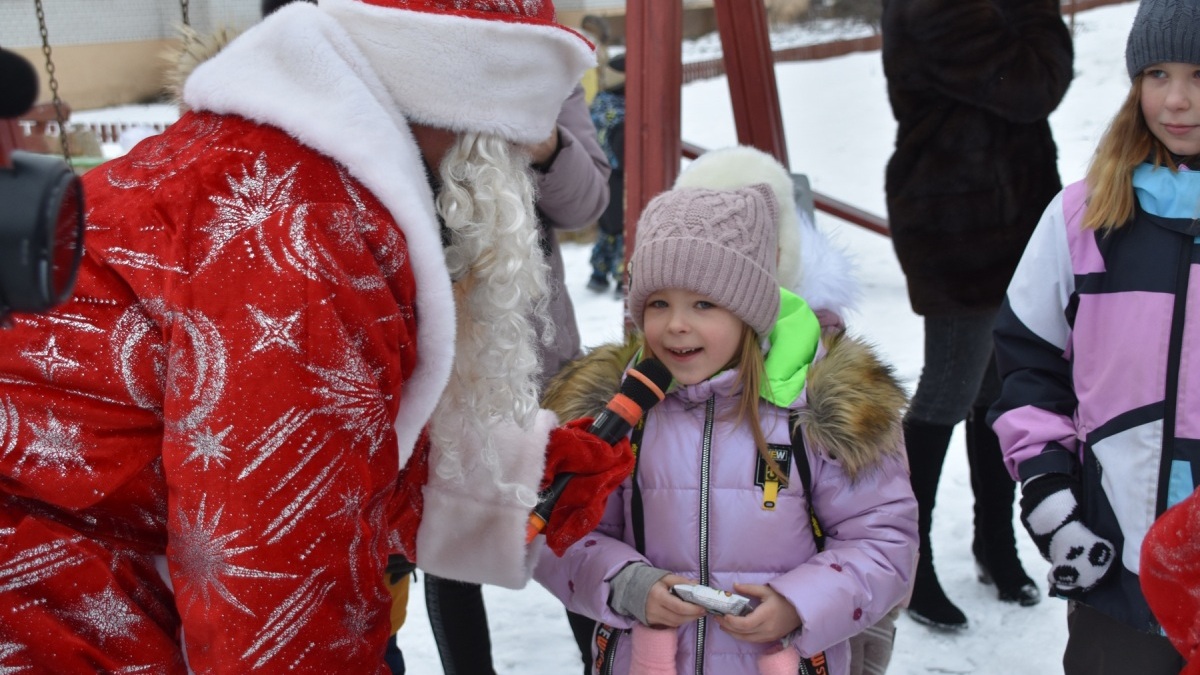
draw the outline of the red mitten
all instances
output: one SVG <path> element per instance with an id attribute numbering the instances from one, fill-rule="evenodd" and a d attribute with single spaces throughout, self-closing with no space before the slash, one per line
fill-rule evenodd
<path id="1" fill-rule="evenodd" d="M 595 528 L 603 514 L 608 497 L 634 469 L 634 457 L 627 437 L 612 446 L 588 431 L 593 421 L 591 418 L 581 418 L 554 429 L 549 438 L 546 463 L 542 487 L 549 485 L 557 475 L 568 473 L 574 474 L 555 503 L 545 530 L 547 544 L 555 554 L 560 556 L 576 541 Z"/>
<path id="2" fill-rule="evenodd" d="M 1151 527 L 1142 543 L 1139 576 L 1142 589 L 1148 604 L 1171 642 L 1189 664 L 1184 673 L 1200 673 L 1200 590 L 1200 539 L 1195 534 L 1200 531 L 1200 490 L 1196 490 L 1192 495 L 1165 512 Z"/>

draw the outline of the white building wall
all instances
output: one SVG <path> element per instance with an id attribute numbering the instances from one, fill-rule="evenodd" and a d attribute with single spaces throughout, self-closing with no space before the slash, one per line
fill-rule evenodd
<path id="1" fill-rule="evenodd" d="M 177 0 L 43 0 L 44 12 L 51 46 L 144 41 L 167 39 L 175 36 L 175 27 L 182 22 L 182 8 Z M 243 28 L 259 20 L 260 6 L 259 0 L 188 0 L 190 24 L 201 33 L 209 33 L 222 26 Z M 40 47 L 41 39 L 34 4 L 28 0 L 0 0 L 0 48 L 23 48 Z"/>

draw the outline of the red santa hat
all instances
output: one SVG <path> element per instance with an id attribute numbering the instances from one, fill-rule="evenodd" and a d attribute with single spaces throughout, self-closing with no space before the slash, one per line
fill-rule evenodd
<path id="1" fill-rule="evenodd" d="M 340 23 L 369 60 L 405 116 L 412 121 L 462 132 L 493 133 L 520 143 L 538 143 L 550 134 L 562 103 L 595 60 L 593 45 L 582 35 L 556 22 L 552 0 L 320 0 L 319 5 Z"/>

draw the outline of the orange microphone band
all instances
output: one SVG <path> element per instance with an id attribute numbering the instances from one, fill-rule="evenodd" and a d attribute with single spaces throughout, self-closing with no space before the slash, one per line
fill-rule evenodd
<path id="1" fill-rule="evenodd" d="M 632 376 L 647 386 L 653 394 L 655 394 L 660 401 L 665 398 L 665 394 L 661 388 L 646 374 L 635 368 L 631 368 L 626 371 L 626 376 Z M 637 418 L 630 421 L 631 425 L 636 424 Z M 636 417 L 640 418 L 641 410 Z"/>

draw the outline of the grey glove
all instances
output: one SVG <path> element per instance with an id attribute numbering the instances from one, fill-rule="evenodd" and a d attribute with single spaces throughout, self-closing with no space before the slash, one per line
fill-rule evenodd
<path id="1" fill-rule="evenodd" d="M 611 609 L 621 615 L 633 618 L 644 625 L 648 625 L 646 614 L 646 603 L 650 591 L 656 582 L 671 572 L 639 562 L 634 562 L 625 567 L 609 582 L 613 592 L 608 602 Z"/>

